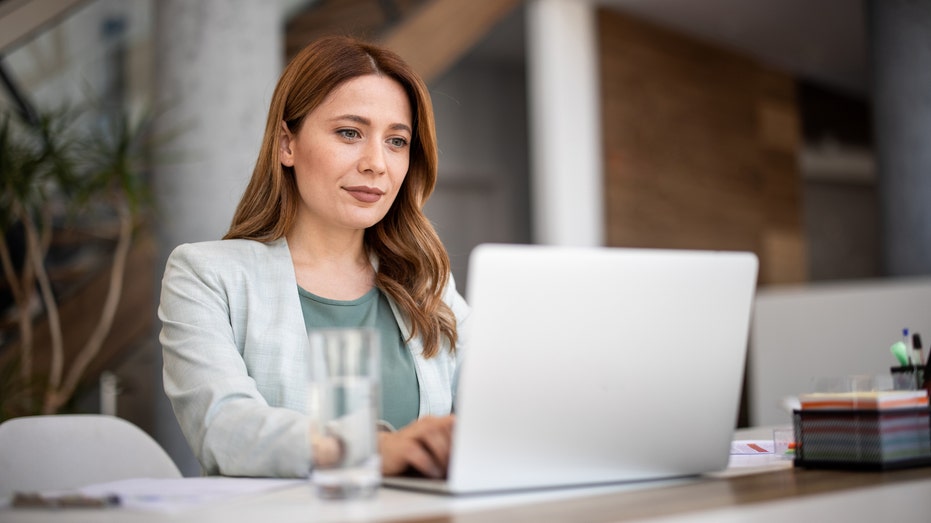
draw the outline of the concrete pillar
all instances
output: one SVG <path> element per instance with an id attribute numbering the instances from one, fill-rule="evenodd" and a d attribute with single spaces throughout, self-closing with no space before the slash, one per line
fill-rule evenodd
<path id="1" fill-rule="evenodd" d="M 598 74 L 595 7 L 592 3 L 560 0 L 533 0 L 527 3 L 527 54 L 530 140 L 533 236 L 536 243 L 590 246 L 601 246 L 604 241 L 604 211 L 601 124 L 599 107 L 600 93 Z"/>
<path id="2" fill-rule="evenodd" d="M 155 94 L 158 106 L 163 112 L 158 128 L 164 135 L 174 137 L 161 150 L 152 180 L 158 214 L 155 219 L 159 251 L 156 285 L 160 287 L 162 269 L 169 253 L 177 245 L 184 242 L 218 239 L 226 232 L 236 205 L 251 174 L 264 129 L 266 116 L 273 89 L 283 66 L 283 15 L 285 2 L 257 2 L 253 0 L 160 0 L 155 3 Z M 200 469 L 180 431 L 162 388 L 160 354 L 159 349 L 156 401 L 156 438 L 175 460 L 185 475 L 200 475 Z"/>
<path id="3" fill-rule="evenodd" d="M 870 0 L 866 3 L 872 67 L 873 113 L 880 203 L 884 272 L 890 276 L 902 276 L 931 274 L 931 0 Z"/>

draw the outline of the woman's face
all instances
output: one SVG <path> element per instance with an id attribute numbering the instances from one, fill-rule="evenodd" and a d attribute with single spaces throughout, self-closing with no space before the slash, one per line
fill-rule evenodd
<path id="1" fill-rule="evenodd" d="M 362 230 L 374 225 L 385 216 L 395 199 L 408 171 L 410 146 L 412 138 L 412 111 L 406 92 L 398 82 L 390 78 L 373 74 L 350 79 L 331 92 L 318 107 L 306 116 L 298 132 L 292 134 L 283 122 L 280 143 L 280 155 L 282 166 L 293 167 L 301 200 L 297 213 L 297 226 L 316 228 Z"/>

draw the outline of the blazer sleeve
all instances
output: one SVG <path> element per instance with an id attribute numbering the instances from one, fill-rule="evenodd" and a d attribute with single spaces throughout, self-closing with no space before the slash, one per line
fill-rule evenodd
<path id="1" fill-rule="evenodd" d="M 190 244 L 177 247 L 168 259 L 163 279 L 158 315 L 162 323 L 160 335 L 164 361 L 163 374 L 165 390 L 183 432 L 206 474 L 259 477 L 303 477 L 308 474 L 311 461 L 308 418 L 301 411 L 270 406 L 249 374 L 231 321 L 231 307 L 245 307 L 234 300 L 245 276 L 227 256 Z"/>

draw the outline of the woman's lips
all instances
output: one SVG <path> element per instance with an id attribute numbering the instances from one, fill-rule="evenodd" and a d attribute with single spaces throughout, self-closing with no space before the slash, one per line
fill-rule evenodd
<path id="1" fill-rule="evenodd" d="M 350 187 L 343 187 L 352 196 L 359 201 L 366 203 L 375 203 L 384 195 L 384 191 L 379 189 L 365 186 L 354 186 Z"/>

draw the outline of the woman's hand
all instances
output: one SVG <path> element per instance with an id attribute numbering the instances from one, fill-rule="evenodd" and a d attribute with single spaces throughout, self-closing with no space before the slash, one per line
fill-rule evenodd
<path id="1" fill-rule="evenodd" d="M 452 430 L 455 419 L 453 415 L 441 417 L 428 416 L 417 420 L 397 432 L 380 432 L 379 437 L 379 445 L 382 461 L 382 473 L 387 476 L 398 475 L 411 468 L 428 477 L 441 478 L 446 476 L 451 446 Z"/>

